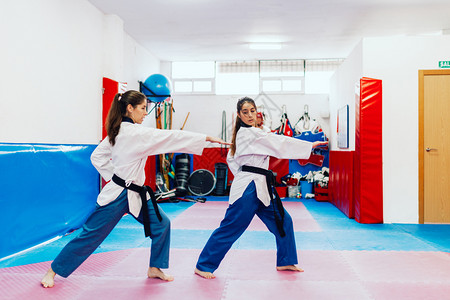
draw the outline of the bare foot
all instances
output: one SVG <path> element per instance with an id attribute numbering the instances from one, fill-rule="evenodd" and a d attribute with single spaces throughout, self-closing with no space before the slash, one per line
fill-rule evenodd
<path id="1" fill-rule="evenodd" d="M 52 288 L 54 285 L 54 278 L 56 274 L 50 267 L 49 269 L 41 281 L 41 285 L 45 288 Z"/>
<path id="2" fill-rule="evenodd" d="M 214 274 L 210 272 L 207 272 L 201 271 L 196 268 L 195 269 L 194 273 L 206 279 L 212 279 L 216 278 Z"/>
<path id="3" fill-rule="evenodd" d="M 284 266 L 276 267 L 277 271 L 291 271 L 300 272 L 304 272 L 304 270 L 300 268 L 295 265 L 286 265 L 288 266 Z"/>
<path id="4" fill-rule="evenodd" d="M 161 269 L 154 267 L 149 267 L 148 272 L 148 277 L 151 278 L 158 278 L 165 281 L 173 281 L 174 279 L 174 277 L 170 275 L 168 275 L 162 272 Z"/>

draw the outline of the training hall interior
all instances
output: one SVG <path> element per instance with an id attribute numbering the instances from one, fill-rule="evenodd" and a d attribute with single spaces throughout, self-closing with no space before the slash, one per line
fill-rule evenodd
<path id="1" fill-rule="evenodd" d="M 54 0 L 0 1 L 1 30 L 0 99 L 0 208 L 0 299 L 274 299 L 448 299 L 450 292 L 450 35 L 450 2 L 439 0 L 258 1 L 94 0 L 62 1 Z M 96 207 L 97 196 L 106 183 L 91 163 L 91 154 L 107 135 L 104 123 L 115 94 L 136 89 L 146 95 L 148 115 L 140 126 L 200 133 L 231 142 L 237 115 L 236 102 L 243 97 L 252 97 L 258 110 L 256 125 L 266 132 L 311 142 L 327 141 L 328 145 L 313 149 L 308 159 L 270 158 L 269 167 L 276 177 L 274 187 L 293 223 L 298 265 L 304 272 L 276 270 L 277 245 L 273 234 L 257 216 L 232 246 L 210 280 L 193 273 L 201 251 L 225 215 L 234 176 L 227 164 L 229 146 L 209 143 L 201 154 L 165 153 L 148 157 L 145 167 L 145 184 L 153 188 L 159 206 L 170 219 L 170 266 L 164 271 L 174 276 L 173 282 L 147 277 L 151 240 L 144 235 L 143 225 L 126 213 L 99 247 L 67 278 L 56 275 L 53 288 L 42 288 L 41 279 L 64 246 L 81 232 L 84 224 Z"/>

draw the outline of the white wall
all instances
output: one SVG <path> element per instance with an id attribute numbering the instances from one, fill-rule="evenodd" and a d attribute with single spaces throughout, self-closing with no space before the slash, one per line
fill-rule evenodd
<path id="1" fill-rule="evenodd" d="M 23 143 L 78 144 L 97 144 L 101 136 L 102 88 L 102 77 L 106 77 L 119 81 L 129 81 L 129 87 L 137 88 L 136 79 L 145 80 L 146 76 L 159 72 L 159 60 L 144 50 L 124 32 L 122 20 L 115 16 L 106 16 L 86 0 L 75 1 L 43 0 L 29 1 L 0 1 L 0 35 L 2 39 L 0 50 L 0 142 Z"/>
<path id="2" fill-rule="evenodd" d="M 374 38 L 364 39 L 364 76 L 383 79 L 383 139 L 384 217 L 386 223 L 418 223 L 418 69 L 438 69 L 438 61 L 450 60 L 450 36 L 442 36 Z"/>
<path id="3" fill-rule="evenodd" d="M 92 130 L 96 125 L 96 119 L 89 117 L 93 110 L 98 110 L 98 105 L 91 105 L 102 95 L 98 85 L 101 85 L 102 47 L 103 16 L 99 11 L 85 1 L 56 1 L 2 1 L 0 10 L 3 23 L 0 27 L 2 39 L 0 59 L 0 109 L 1 113 L 0 124 L 1 131 L 0 140 L 4 142 L 55 143 L 83 143 L 96 141 L 96 133 Z"/>
<path id="4" fill-rule="evenodd" d="M 332 79 L 332 88 L 330 96 L 331 114 L 331 125 L 335 126 L 336 105 L 340 106 L 349 99 L 354 99 L 354 89 L 355 81 L 364 76 L 383 80 L 383 179 L 384 219 L 385 223 L 418 223 L 418 69 L 437 69 L 439 60 L 449 60 L 450 46 L 450 36 L 442 36 L 367 38 L 363 39 Z M 354 150 L 354 101 L 350 100 L 353 106 L 353 110 L 350 114 L 353 124 L 353 129 L 350 133 L 353 140 L 350 144 Z M 335 145 L 336 139 L 332 137 L 332 145 Z M 332 133 L 336 131 L 334 127 Z"/>
<path id="5" fill-rule="evenodd" d="M 139 44 L 131 37 L 125 33 L 124 54 L 123 60 L 126 67 L 125 70 L 124 77 L 119 80 L 127 83 L 127 89 L 139 90 L 139 81 L 144 82 L 148 76 L 156 73 L 160 73 L 160 60 L 155 57 L 154 55 L 144 48 Z"/>
<path id="6" fill-rule="evenodd" d="M 126 82 L 128 90 L 139 90 L 139 81 L 144 82 L 151 74 L 160 73 L 161 63 L 155 56 L 145 49 L 132 38 L 129 35 L 125 34 L 125 42 L 124 59 L 126 67 L 124 77 L 119 80 L 121 82 Z M 156 127 L 156 121 L 155 123 L 154 113 L 152 113 L 143 121 L 143 126 Z"/>
<path id="7" fill-rule="evenodd" d="M 123 76 L 124 70 L 124 43 L 126 34 L 123 30 L 124 25 L 122 20 L 117 15 L 103 15 L 102 50 L 102 68 L 103 76 L 112 79 L 117 80 Z"/>
<path id="8" fill-rule="evenodd" d="M 355 99 L 355 85 L 363 75 L 363 51 L 362 42 L 359 42 L 349 56 L 341 65 L 332 77 L 330 81 L 330 125 L 331 129 L 330 146 L 331 150 L 339 150 L 346 151 L 355 150 Z M 337 111 L 345 105 L 349 105 L 349 149 L 339 149 L 337 146 Z"/>
<path id="9" fill-rule="evenodd" d="M 169 73 L 168 63 L 162 63 L 151 53 L 146 50 L 123 30 L 123 20 L 113 15 L 105 15 L 87 1 L 69 1 L 47 0 L 25 1 L 0 1 L 0 10 L 2 45 L 8 45 L 0 48 L 0 142 L 21 143 L 78 144 L 97 144 L 101 136 L 102 86 L 102 77 L 107 77 L 120 82 L 127 82 L 129 89 L 139 89 L 138 81 L 143 81 L 153 73 Z M 175 110 L 173 128 L 180 128 L 188 112 L 192 112 L 184 129 L 220 136 L 221 128 L 222 109 L 227 111 L 227 125 L 230 125 L 232 114 L 235 110 L 237 96 L 187 96 L 175 95 Z M 275 128 L 279 124 L 280 109 L 283 104 L 287 105 L 288 116 L 294 125 L 303 112 L 304 104 L 308 104 L 310 116 L 318 119 L 327 134 L 330 132 L 328 118 L 322 119 L 321 116 L 328 114 L 328 97 L 324 95 L 271 95 L 271 112 Z M 146 125 L 154 126 L 154 114 L 146 119 Z"/>

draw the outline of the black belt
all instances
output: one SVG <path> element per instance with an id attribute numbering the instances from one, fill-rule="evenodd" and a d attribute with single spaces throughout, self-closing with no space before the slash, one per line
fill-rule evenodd
<path id="1" fill-rule="evenodd" d="M 149 192 L 150 196 L 154 209 L 159 221 L 161 222 L 162 218 L 157 205 L 156 198 L 152 189 L 148 186 L 139 186 L 133 183 L 128 184 L 121 178 L 114 174 L 112 178 L 113 182 L 122 187 L 133 191 L 139 193 L 142 203 L 142 210 L 144 227 L 145 237 L 151 236 L 150 225 L 149 210 L 148 212 L 147 198 L 146 193 Z"/>
<path id="2" fill-rule="evenodd" d="M 280 198 L 275 188 L 276 178 L 272 171 L 252 166 L 242 165 L 242 171 L 254 173 L 266 176 L 266 182 L 271 201 L 273 201 L 273 207 L 276 224 L 281 237 L 283 237 L 286 235 L 283 227 L 284 219 L 284 208 Z M 277 207 L 279 212 L 279 217 L 276 211 L 275 206 Z"/>

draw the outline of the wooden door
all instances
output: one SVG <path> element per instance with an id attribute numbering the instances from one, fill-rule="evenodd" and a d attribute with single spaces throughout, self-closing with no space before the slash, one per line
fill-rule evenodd
<path id="1" fill-rule="evenodd" d="M 419 71 L 419 181 L 419 223 L 450 223 L 450 70 L 428 70 L 430 71 Z"/>

